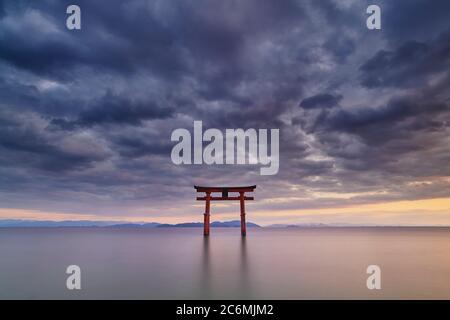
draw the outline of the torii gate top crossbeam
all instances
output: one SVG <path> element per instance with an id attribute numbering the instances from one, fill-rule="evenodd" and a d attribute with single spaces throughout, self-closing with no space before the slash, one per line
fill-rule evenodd
<path id="1" fill-rule="evenodd" d="M 214 193 L 218 192 L 222 193 L 222 197 L 209 197 L 209 200 L 213 201 L 224 200 L 240 200 L 240 197 L 232 197 L 227 194 L 230 192 L 244 193 L 247 192 L 253 192 L 256 187 L 256 185 L 252 186 L 232 187 L 210 187 L 198 186 L 194 186 L 197 192 Z M 244 196 L 244 200 L 255 200 L 253 199 L 255 198 L 251 197 Z M 197 197 L 197 200 L 202 201 L 206 200 L 206 197 Z"/>
<path id="2" fill-rule="evenodd" d="M 196 200 L 201 201 L 205 201 L 206 205 L 205 207 L 204 220 L 204 235 L 207 236 L 209 235 L 210 223 L 210 202 L 213 201 L 232 200 L 236 200 L 240 202 L 241 232 L 242 236 L 246 236 L 245 209 L 245 200 L 254 200 L 253 197 L 244 196 L 246 192 L 253 192 L 257 185 L 252 186 L 230 187 L 216 187 L 194 186 L 197 192 L 203 192 L 207 195 L 202 197 L 197 197 Z M 229 192 L 239 193 L 239 196 L 229 196 Z M 211 196 L 211 193 L 219 193 L 219 192 L 223 194 L 220 196 Z"/>
<path id="3" fill-rule="evenodd" d="M 198 186 L 194 186 L 197 192 L 222 192 L 226 191 L 231 192 L 252 192 L 256 188 L 256 184 L 252 186 L 230 187 L 210 187 Z"/>

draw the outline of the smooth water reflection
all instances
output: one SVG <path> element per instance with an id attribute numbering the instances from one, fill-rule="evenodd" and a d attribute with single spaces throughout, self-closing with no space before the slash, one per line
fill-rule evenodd
<path id="1" fill-rule="evenodd" d="M 198 299 L 282 299 L 324 299 L 397 298 L 401 299 L 428 298 L 450 299 L 450 228 L 325 228 L 303 229 L 249 229 L 247 237 L 241 237 L 238 229 L 212 229 L 210 237 L 203 237 L 201 229 L 165 228 L 150 229 L 128 228 L 89 228 L 43 229 L 0 229 L 0 299 L 24 298 L 29 299 L 55 298 L 60 299 Z M 65 286 L 67 265 L 78 264 L 82 271 L 82 291 L 68 291 Z M 371 291 L 366 288 L 366 267 L 371 264 L 378 264 L 382 269 L 382 291 Z"/>

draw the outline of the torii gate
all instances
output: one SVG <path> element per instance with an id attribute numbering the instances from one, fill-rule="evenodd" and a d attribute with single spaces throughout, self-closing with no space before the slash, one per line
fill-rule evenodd
<path id="1" fill-rule="evenodd" d="M 197 192 L 205 192 L 206 196 L 202 197 L 197 197 L 196 200 L 201 201 L 206 201 L 204 217 L 204 235 L 209 237 L 210 225 L 210 201 L 235 200 L 240 200 L 240 210 L 241 232 L 241 236 L 246 236 L 245 208 L 245 200 L 254 200 L 254 197 L 245 196 L 245 192 L 253 192 L 256 187 L 256 185 L 253 186 L 233 187 L 208 187 L 194 186 Z M 229 196 L 228 192 L 238 192 L 240 196 Z M 211 196 L 211 193 L 215 193 L 217 192 L 222 193 L 222 196 Z"/>

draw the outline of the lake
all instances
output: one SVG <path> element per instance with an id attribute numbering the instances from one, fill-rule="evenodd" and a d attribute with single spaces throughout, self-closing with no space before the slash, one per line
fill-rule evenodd
<path id="1" fill-rule="evenodd" d="M 326 228 L 249 228 L 247 238 L 241 238 L 239 228 L 212 228 L 210 238 L 202 237 L 202 228 L 0 228 L 0 299 L 9 299 L 367 299 L 450 299 L 450 228 L 430 228 L 364 227 Z M 66 290 L 66 267 L 77 264 L 81 269 L 81 290 Z M 382 290 L 368 290 L 366 286 L 368 265 L 378 265 L 381 269 Z"/>

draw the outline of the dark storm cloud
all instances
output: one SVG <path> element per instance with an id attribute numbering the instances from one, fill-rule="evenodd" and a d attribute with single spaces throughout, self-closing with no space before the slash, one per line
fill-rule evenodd
<path id="1" fill-rule="evenodd" d="M 395 2 L 387 0 L 382 1 L 377 1 L 383 7 L 383 18 L 384 28 L 383 33 L 386 33 L 386 38 L 394 44 L 405 39 L 421 41 L 427 40 L 435 34 L 448 28 L 448 15 L 450 11 L 450 2 L 446 0 L 436 0 L 432 2 L 420 0 L 412 0 Z"/>
<path id="2" fill-rule="evenodd" d="M 329 113 L 327 117 L 321 118 L 315 126 L 330 131 L 338 131 L 354 133 L 359 133 L 372 127 L 378 130 L 384 130 L 391 126 L 399 123 L 409 117 L 419 117 L 421 113 L 428 113 L 433 115 L 436 111 L 445 110 L 445 105 L 432 105 L 426 106 L 421 104 L 419 105 L 413 100 L 402 99 L 389 102 L 386 106 L 376 107 L 363 107 L 356 110 L 349 111 L 341 108 L 335 112 Z"/>
<path id="3" fill-rule="evenodd" d="M 38 95 L 38 91 L 36 87 L 31 85 L 16 84 L 12 84 L 8 83 L 2 79 L 0 81 L 0 94 L 4 103 L 6 101 L 11 105 L 15 105 L 15 106 L 23 104 L 34 106 L 39 103 Z"/>
<path id="4" fill-rule="evenodd" d="M 376 55 L 361 66 L 362 75 L 361 80 L 363 85 L 370 88 L 379 87 L 405 87 L 423 85 L 424 81 L 428 79 L 430 75 L 450 69 L 450 29 L 440 35 L 437 39 L 428 43 L 424 43 L 416 41 L 408 41 L 394 51 L 390 51 L 380 50 Z"/>
<path id="5" fill-rule="evenodd" d="M 63 129 L 71 130 L 79 126 L 84 127 L 88 127 L 97 125 L 116 124 L 141 125 L 143 120 L 168 118 L 173 114 L 173 110 L 169 108 L 164 108 L 157 106 L 153 101 L 131 101 L 107 92 L 105 96 L 95 101 L 78 115 L 77 119 L 73 121 L 69 121 L 62 119 L 52 119 L 51 124 L 59 126 Z"/>
<path id="6" fill-rule="evenodd" d="M 413 157 L 421 157 L 420 152 L 424 152 L 429 148 L 442 144 L 448 134 L 450 119 L 450 103 L 435 100 L 426 95 L 397 98 L 390 100 L 386 105 L 375 107 L 362 107 L 352 110 L 344 109 L 340 107 L 328 112 L 322 112 L 318 115 L 298 122 L 307 132 L 315 134 L 328 154 L 351 170 L 367 170 L 385 172 L 401 171 L 405 174 L 422 176 L 424 171 L 417 168 L 399 165 L 403 159 L 409 158 L 409 161 L 417 161 Z M 447 149 L 440 165 L 435 167 L 434 174 L 448 174 L 448 166 L 444 163 L 450 158 L 450 154 Z"/>
<path id="7" fill-rule="evenodd" d="M 55 77 L 60 80 L 70 80 L 74 67 L 86 66 L 109 72 L 128 73 L 138 72 L 144 68 L 162 77 L 171 79 L 187 72 L 195 72 L 190 65 L 198 68 L 199 64 L 210 63 L 217 64 L 219 75 L 232 70 L 239 72 L 240 59 L 247 35 L 265 32 L 276 32 L 279 27 L 302 17 L 302 12 L 294 1 L 267 1 L 263 4 L 257 1 L 249 1 L 240 6 L 235 2 L 218 4 L 207 1 L 190 1 L 165 4 L 160 2 L 134 1 L 127 3 L 118 0 L 109 2 L 107 6 L 103 2 L 81 1 L 76 2 L 82 7 L 89 8 L 83 16 L 83 25 L 89 32 L 62 32 L 50 30 L 46 33 L 35 33 L 33 37 L 28 37 L 33 28 L 38 28 L 41 20 L 64 26 L 66 4 L 45 2 L 41 4 L 25 1 L 18 5 L 7 2 L 12 15 L 16 14 L 17 22 L 4 25 L 0 32 L 0 55 L 5 61 L 40 75 Z M 229 18 L 222 14 L 223 10 L 233 10 L 236 15 Z M 35 9 L 30 16 L 30 7 Z M 15 42 L 14 46 L 6 45 Z M 226 66 L 222 62 L 229 62 Z"/>
<path id="8" fill-rule="evenodd" d="M 149 155 L 161 155 L 165 157 L 170 157 L 171 150 L 173 146 L 173 144 L 165 138 L 163 141 L 158 141 L 159 135 L 142 135 L 136 134 L 132 136 L 126 135 L 113 136 L 110 140 L 121 155 L 127 158 L 135 158 L 144 156 Z"/>
<path id="9" fill-rule="evenodd" d="M 382 2 L 383 30 L 372 33 L 365 28 L 365 2 L 339 1 L 172 1 L 75 1 L 82 8 L 82 31 L 68 31 L 65 26 L 67 1 L 0 1 L 0 191 L 0 200 L 5 206 L 125 214 L 129 207 L 152 208 L 165 212 L 168 207 L 190 209 L 193 184 L 257 184 L 260 200 L 275 197 L 307 197 L 312 192 L 364 192 L 386 190 L 380 197 L 362 196 L 349 202 L 361 203 L 383 199 L 404 199 L 418 196 L 417 190 L 406 186 L 410 179 L 447 174 L 450 155 L 448 144 L 450 87 L 449 62 L 448 1 Z M 177 128 L 192 129 L 193 120 L 202 120 L 205 128 L 280 128 L 280 173 L 272 178 L 258 175 L 259 166 L 174 166 L 170 160 L 170 133 Z M 265 208 L 293 208 L 319 206 L 316 201 L 273 203 Z M 423 192 L 424 197 L 441 196 L 446 192 L 434 185 Z M 332 198 L 321 203 L 337 203 Z"/>
<path id="10" fill-rule="evenodd" d="M 351 55 L 356 49 L 356 45 L 354 41 L 350 38 L 345 37 L 337 35 L 333 35 L 330 39 L 325 42 L 324 47 L 330 52 L 331 52 L 338 63 L 343 63 L 346 61 L 347 57 Z"/>
<path id="11" fill-rule="evenodd" d="M 104 160 L 107 156 L 94 152 L 86 152 L 82 150 L 72 150 L 65 148 L 58 144 L 57 137 L 47 135 L 35 126 L 21 119 L 6 117 L 0 120 L 1 125 L 0 130 L 0 161 L 4 167 L 13 167 L 20 166 L 28 168 L 34 168 L 54 172 L 87 168 L 94 162 Z"/>
<path id="12" fill-rule="evenodd" d="M 65 6 L 63 2 L 56 3 L 52 6 L 48 1 L 41 4 L 44 10 L 37 4 L 26 1 L 18 5 L 10 5 L 12 14 L 15 14 L 16 21 L 4 25 L 0 31 L 0 56 L 6 61 L 18 67 L 31 71 L 36 74 L 61 80 L 68 81 L 73 77 L 74 68 L 84 66 L 95 68 L 99 71 L 104 71 L 127 74 L 136 72 L 144 67 L 165 77 L 174 77 L 184 66 L 172 32 L 155 21 L 155 17 L 150 14 L 144 1 L 127 15 L 117 10 L 127 5 L 120 1 L 111 1 L 105 6 L 105 4 L 79 1 L 79 6 L 92 7 L 83 17 L 84 27 L 90 26 L 91 32 L 69 33 L 59 29 L 46 28 L 46 24 L 54 24 L 65 28 Z M 35 32 L 32 38 L 28 35 L 41 27 L 44 32 Z M 14 46 L 7 45 L 14 42 Z"/>
<path id="13" fill-rule="evenodd" d="M 450 160 L 450 153 L 445 144 L 448 138 L 450 118 L 449 105 L 441 102 L 416 99 L 392 100 L 386 106 L 372 109 L 362 108 L 356 111 L 348 111 L 340 109 L 321 118 L 319 124 L 315 124 L 314 133 L 322 151 L 334 160 L 334 165 L 342 170 L 341 174 L 337 175 L 327 172 L 323 175 L 336 177 L 340 184 L 335 187 L 330 183 L 321 190 L 340 190 L 345 189 L 349 191 L 361 192 L 382 186 L 383 190 L 389 191 L 384 199 L 399 199 L 411 197 L 413 191 L 416 198 L 419 194 L 412 188 L 405 185 L 408 180 L 418 180 L 430 177 L 448 176 L 450 172 L 448 164 Z M 447 194 L 449 190 L 448 186 L 435 192 L 435 196 Z M 431 197 L 424 190 L 421 197 Z"/>
<path id="14" fill-rule="evenodd" d="M 320 94 L 310 97 L 309 97 L 301 101 L 300 106 L 305 109 L 324 108 L 331 108 L 337 106 L 337 105 L 342 98 L 342 96 L 340 95 L 334 95 L 326 93 L 322 93 L 324 94 Z"/>

